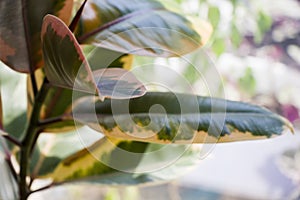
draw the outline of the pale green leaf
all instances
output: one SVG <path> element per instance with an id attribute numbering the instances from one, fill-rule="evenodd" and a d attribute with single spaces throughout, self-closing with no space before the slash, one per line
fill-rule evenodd
<path id="1" fill-rule="evenodd" d="M 225 42 L 223 38 L 216 38 L 213 42 L 212 47 L 211 47 L 214 53 L 218 56 L 219 56 L 226 50 L 226 46 Z"/>
<path id="2" fill-rule="evenodd" d="M 210 6 L 208 12 L 208 18 L 213 27 L 216 28 L 218 26 L 220 19 L 220 13 L 219 8 L 214 6 Z"/>

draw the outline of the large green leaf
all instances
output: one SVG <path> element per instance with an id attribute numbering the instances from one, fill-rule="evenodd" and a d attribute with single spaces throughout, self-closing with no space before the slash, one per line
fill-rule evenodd
<path id="1" fill-rule="evenodd" d="M 149 56 L 160 56 L 164 57 L 177 56 L 188 53 L 205 44 L 207 35 L 210 35 L 211 29 L 207 29 L 203 27 L 194 27 L 194 24 L 186 18 L 174 12 L 169 11 L 160 3 L 154 0 L 125 0 L 121 1 L 115 0 L 106 1 L 98 0 L 89 0 L 86 4 L 77 29 L 76 36 L 82 44 L 91 44 L 117 51 L 134 54 Z"/>
<path id="2" fill-rule="evenodd" d="M 53 14 L 63 19 L 67 23 L 70 19 L 73 1 L 74 0 L 42 0 L 44 1 L 36 0 L 18 0 L 14 1 L 8 0 L 0 0 L 0 59 L 7 65 L 16 71 L 28 73 L 42 66 L 42 57 L 40 35 L 43 17 L 48 13 Z"/>
<path id="3" fill-rule="evenodd" d="M 65 158 L 58 164 L 52 173 L 40 176 L 40 178 L 51 178 L 55 184 L 73 181 L 86 181 L 105 184 L 134 184 L 143 183 L 156 180 L 169 180 L 174 178 L 183 172 L 181 168 L 190 166 L 197 161 L 195 152 L 199 152 L 184 145 L 172 145 L 167 147 L 164 145 L 152 144 L 141 142 L 130 141 L 108 138 L 103 138 L 92 145 Z M 179 158 L 181 162 L 177 162 Z"/>
<path id="4" fill-rule="evenodd" d="M 42 31 L 42 37 L 43 51 L 45 62 L 45 72 L 47 77 L 52 84 L 57 86 L 94 94 L 95 92 L 102 100 L 106 97 L 117 98 L 128 98 L 140 96 L 145 93 L 145 88 L 135 77 L 132 73 L 126 70 L 117 68 L 113 69 L 101 69 L 93 72 L 85 58 L 81 48 L 72 33 L 64 23 L 58 18 L 51 15 L 47 15 L 44 21 Z"/>
<path id="5" fill-rule="evenodd" d="M 107 100 L 103 102 L 96 101 L 92 98 L 86 97 L 80 100 L 74 105 L 73 114 L 74 119 L 95 129 L 102 132 L 108 136 L 132 140 L 161 143 L 203 143 L 211 141 L 209 138 L 215 138 L 213 141 L 225 142 L 267 138 L 281 134 L 286 128 L 293 130 L 292 126 L 287 120 L 280 116 L 275 114 L 264 108 L 245 103 L 185 94 L 162 93 L 156 92 L 149 92 L 145 96 L 129 100 Z"/>

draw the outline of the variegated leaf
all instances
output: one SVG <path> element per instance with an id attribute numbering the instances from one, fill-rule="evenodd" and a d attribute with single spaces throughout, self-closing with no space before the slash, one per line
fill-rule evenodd
<path id="1" fill-rule="evenodd" d="M 147 56 L 159 56 L 164 57 L 179 56 L 188 53 L 205 44 L 212 31 L 211 26 L 196 26 L 186 18 L 179 14 L 168 10 L 160 3 L 154 0 L 125 0 L 121 1 L 115 0 L 106 1 L 98 0 L 89 0 L 86 4 L 75 36 L 79 39 L 80 43 L 91 44 L 116 51 Z"/>
<path id="2" fill-rule="evenodd" d="M 69 183 L 69 182 L 80 181 L 104 184 L 125 185 L 138 184 L 155 181 L 164 181 L 174 179 L 183 172 L 182 168 L 186 169 L 192 166 L 196 163 L 199 151 L 197 149 L 189 148 L 185 145 L 173 145 L 168 148 L 165 145 L 153 144 L 109 138 L 102 138 L 102 139 L 87 147 L 65 158 L 57 165 L 53 171 L 44 175 L 40 175 L 39 178 L 49 178 L 53 180 L 54 184 Z M 136 170 L 140 172 L 137 174 L 132 172 Z"/>
<path id="3" fill-rule="evenodd" d="M 53 14 L 63 19 L 67 24 L 70 18 L 73 5 L 73 0 L 57 0 L 59 1 L 47 0 L 42 1 L 36 0 L 23 1 L 19 0 L 14 1 L 8 0 L 2 0 L 0 3 L 0 59 L 7 65 L 16 71 L 29 73 L 42 66 L 43 65 L 42 56 L 40 34 L 43 17 L 47 14 Z"/>
<path id="4" fill-rule="evenodd" d="M 85 58 L 81 48 L 73 34 L 61 20 L 51 15 L 47 15 L 44 21 L 42 31 L 42 37 L 43 51 L 45 62 L 45 72 L 47 77 L 52 84 L 57 86 L 76 90 L 87 93 L 96 94 L 102 99 L 106 97 L 113 98 L 130 98 L 140 96 L 145 93 L 145 88 L 130 72 L 123 69 L 103 69 L 93 72 Z M 117 94 L 113 92 L 117 90 Z"/>
<path id="5" fill-rule="evenodd" d="M 86 97 L 80 100 L 74 105 L 73 112 L 74 119 L 95 129 L 103 133 L 108 136 L 124 139 L 158 143 L 202 143 L 218 141 L 221 142 L 226 142 L 268 138 L 282 134 L 284 130 L 289 129 L 293 131 L 292 126 L 288 120 L 268 110 L 261 107 L 245 103 L 185 94 L 162 93 L 156 92 L 150 92 L 142 97 L 129 100 L 108 100 L 100 102 L 92 98 Z M 215 140 L 209 140 L 209 138 L 215 138 Z"/>

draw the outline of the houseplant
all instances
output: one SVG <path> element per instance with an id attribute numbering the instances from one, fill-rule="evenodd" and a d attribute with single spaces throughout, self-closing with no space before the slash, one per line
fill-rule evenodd
<path id="1" fill-rule="evenodd" d="M 167 93 L 146 91 L 145 86 L 129 71 L 125 69 L 132 54 L 147 56 L 164 57 L 181 56 L 203 46 L 209 33 L 195 25 L 195 21 L 168 10 L 159 2 L 151 0 L 127 1 L 117 1 L 85 0 L 73 16 L 73 0 L 52 1 L 21 0 L 16 2 L 1 0 L 0 5 L 0 57 L 2 62 L 15 71 L 28 74 L 28 106 L 26 113 L 22 112 L 10 121 L 0 118 L 1 136 L 7 140 L 8 145 L 4 145 L 7 164 L 18 185 L 19 199 L 27 199 L 30 194 L 60 184 L 82 180 L 109 184 L 111 180 L 121 183 L 120 178 L 131 180 L 134 184 L 150 181 L 145 170 L 143 176 L 136 177 L 130 176 L 130 172 L 136 172 L 136 167 L 144 156 L 150 143 L 157 143 L 163 146 L 172 146 L 179 150 L 179 155 L 187 149 L 172 143 L 189 144 L 193 143 L 222 142 L 267 138 L 281 134 L 285 128 L 293 129 L 288 121 L 264 108 L 244 103 L 187 94 Z M 37 146 L 37 142 L 45 132 L 60 133 L 62 138 L 58 143 L 62 146 L 68 142 L 61 132 L 77 128 L 84 125 L 104 133 L 105 137 L 87 147 L 78 148 L 66 156 L 51 156 L 43 154 L 44 150 Z M 33 190 L 31 186 L 34 179 L 51 178 L 49 185 Z M 90 58 L 86 56 L 91 49 L 97 50 Z M 135 153 L 130 158 L 122 151 Z M 156 105 L 161 105 L 164 109 L 153 109 Z M 3 111 L 9 105 L 3 101 Z M 68 151 L 68 148 L 61 148 L 61 151 Z M 97 62 L 93 61 L 96 56 Z M 14 159 L 18 162 L 13 164 Z"/>

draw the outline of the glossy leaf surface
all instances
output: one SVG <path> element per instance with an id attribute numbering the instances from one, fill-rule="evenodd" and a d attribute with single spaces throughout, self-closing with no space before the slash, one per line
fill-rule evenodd
<path id="1" fill-rule="evenodd" d="M 158 1 L 150 0 L 125 0 L 121 1 L 115 0 L 106 1 L 98 0 L 91 0 L 86 3 L 76 34 L 80 42 L 86 44 L 91 44 L 105 48 L 126 53 L 135 54 L 146 56 L 157 56 L 166 57 L 177 56 L 188 53 L 205 44 L 207 37 L 211 32 L 211 27 L 194 27 L 191 21 L 176 13 L 168 10 Z"/>
<path id="2" fill-rule="evenodd" d="M 127 98 L 140 96 L 145 93 L 145 88 L 131 73 L 123 69 L 103 69 L 93 72 L 92 71 L 82 52 L 81 48 L 73 35 L 66 25 L 59 19 L 48 14 L 45 18 L 42 31 L 43 51 L 45 62 L 45 68 L 46 76 L 52 84 L 57 86 L 77 90 L 83 92 L 94 94 L 97 93 L 101 100 L 106 97 L 115 98 Z"/>
<path id="3" fill-rule="evenodd" d="M 107 100 L 103 102 L 96 101 L 90 98 L 81 99 L 72 111 L 75 119 L 109 136 L 126 139 L 160 143 L 205 143 L 208 136 L 214 138 L 220 142 L 226 142 L 255 139 L 261 139 L 279 135 L 286 129 L 293 131 L 292 126 L 287 120 L 280 116 L 275 114 L 264 108 L 245 103 L 205 97 L 182 94 L 148 92 L 145 96 L 129 100 Z"/>
<path id="4" fill-rule="evenodd" d="M 40 35 L 43 17 L 47 14 L 53 14 L 63 19 L 67 24 L 70 18 L 73 2 L 73 0 L 58 0 L 60 1 L 46 0 L 42 1 L 34 0 L 23 1 L 19 0 L 14 1 L 8 0 L 2 0 L 0 3 L 0 59 L 7 65 L 16 71 L 29 73 L 42 66 L 42 56 Z"/>

